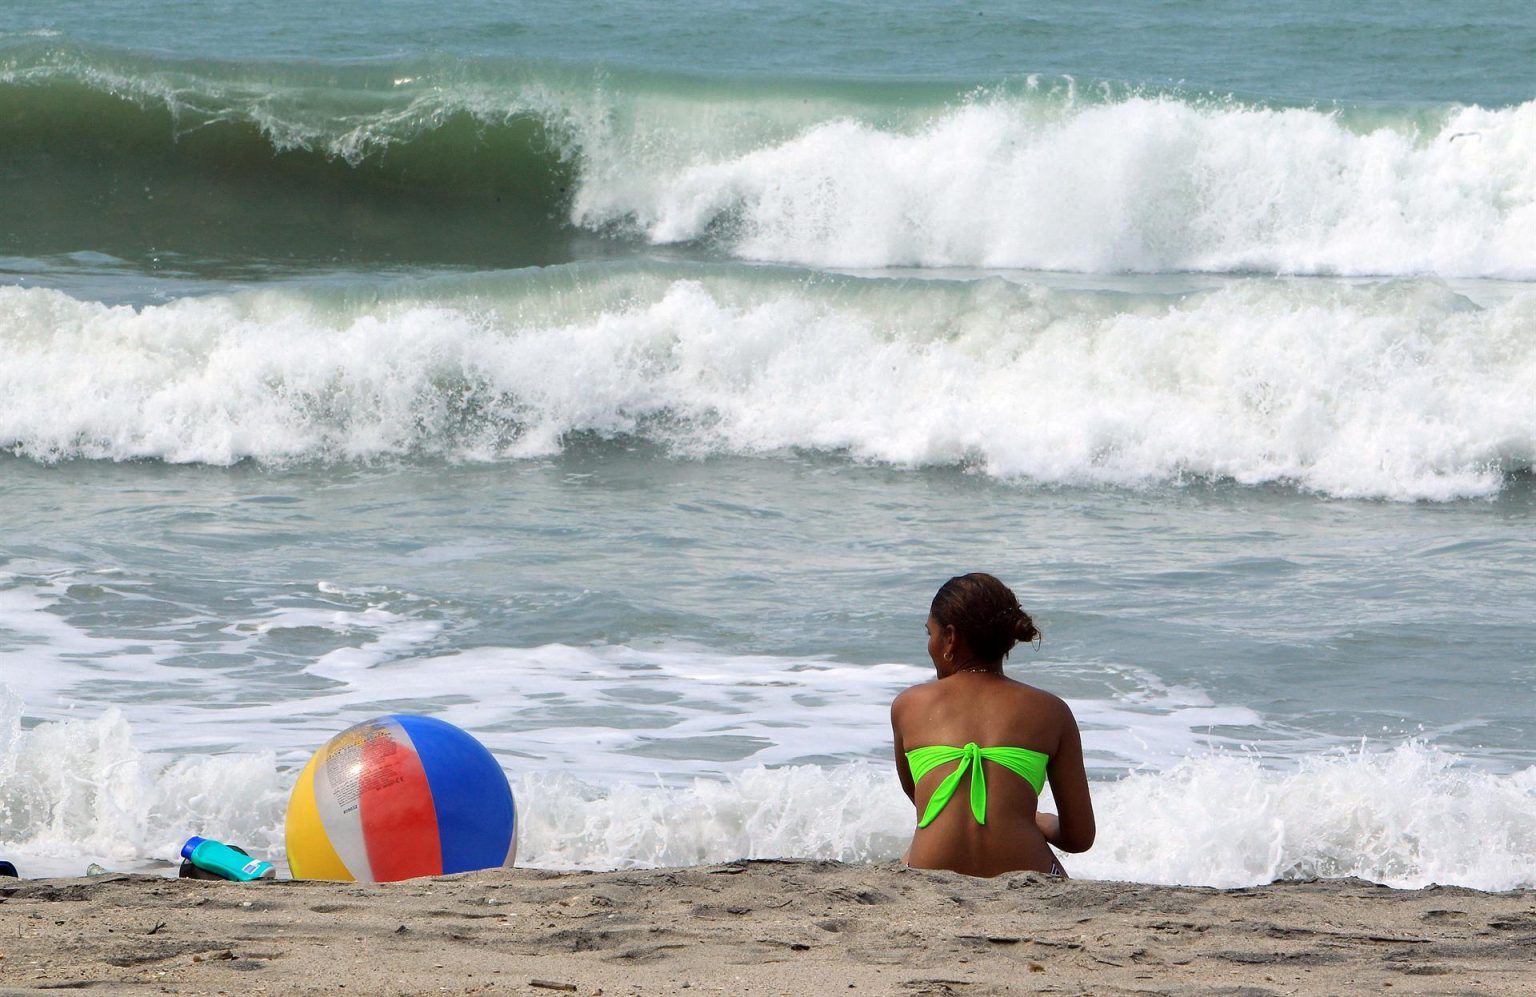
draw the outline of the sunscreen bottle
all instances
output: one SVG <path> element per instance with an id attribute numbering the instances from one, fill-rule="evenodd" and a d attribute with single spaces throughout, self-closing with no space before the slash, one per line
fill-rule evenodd
<path id="1" fill-rule="evenodd" d="M 266 861 L 252 858 L 219 841 L 192 836 L 182 848 L 181 854 L 196 867 L 233 881 L 247 881 L 275 878 L 276 868 Z"/>

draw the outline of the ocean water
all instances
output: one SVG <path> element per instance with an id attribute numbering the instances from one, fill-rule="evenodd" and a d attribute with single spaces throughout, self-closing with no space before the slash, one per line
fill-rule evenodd
<path id="1" fill-rule="evenodd" d="M 1227 886 L 1319 875 L 1503 889 L 1536 885 L 1536 164 L 1536 16 L 1525 3 L 1374 4 L 982 3 L 422 4 L 3 3 L 0 34 L 0 853 L 31 875 L 80 875 L 88 864 L 164 872 L 186 835 L 203 832 L 280 858 L 287 792 L 309 754 L 346 725 L 386 712 L 430 713 L 470 730 L 498 755 L 518 795 L 520 864 L 559 869 L 672 865 L 762 856 L 888 861 L 901 854 L 914 819 L 890 766 L 889 698 L 929 675 L 921 626 L 932 591 L 952 573 L 988 569 L 1013 584 L 1046 636 L 1011 655 L 1010 672 L 1065 696 L 1083 727 L 1101 839 L 1067 864 L 1076 876 Z"/>

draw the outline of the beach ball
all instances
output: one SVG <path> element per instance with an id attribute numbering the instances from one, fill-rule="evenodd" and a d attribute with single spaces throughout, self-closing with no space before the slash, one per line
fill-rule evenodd
<path id="1" fill-rule="evenodd" d="M 490 752 L 471 735 L 449 723 L 426 716 L 390 715 L 358 723 L 332 738 L 306 764 L 291 795 L 286 820 L 286 853 L 294 879 L 384 882 L 512 865 L 515 853 L 515 801 L 504 772 Z"/>

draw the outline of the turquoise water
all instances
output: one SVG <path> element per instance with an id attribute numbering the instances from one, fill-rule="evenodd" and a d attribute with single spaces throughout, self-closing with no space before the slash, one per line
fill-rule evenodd
<path id="1" fill-rule="evenodd" d="M 651 865 L 792 854 L 870 862 L 899 855 L 912 819 L 889 770 L 888 699 L 925 675 L 921 625 L 930 594 L 950 573 L 989 569 L 1014 584 L 1046 635 L 1010 667 L 1069 699 L 1082 722 L 1104 837 L 1074 874 L 1225 885 L 1307 875 L 1526 887 L 1536 832 L 1536 757 L 1526 705 L 1536 684 L 1536 491 L 1536 183 L 1536 18 L 1521 4 L 1262 8 L 1250 4 L 888 5 L 211 5 L 5 4 L 0 53 L 0 679 L 0 851 L 30 870 L 76 874 L 89 862 L 156 870 L 194 830 L 279 854 L 285 797 L 298 766 L 341 727 L 386 711 L 428 712 L 470 729 L 499 755 L 519 796 L 522 862 L 549 867 Z"/>
<path id="2" fill-rule="evenodd" d="M 1533 26 L 1529 6 L 1516 0 L 1412 6 L 1384 1 L 1344 6 L 1311 0 L 1275 8 L 1243 2 L 1099 3 L 970 3 L 962 7 L 918 1 L 894 3 L 610 3 L 579 9 L 553 2 L 440 4 L 354 1 L 315 7 L 279 3 L 103 3 L 7 4 L 6 21 L 11 37 L 56 31 L 59 38 L 162 55 L 243 60 L 387 62 L 439 57 L 478 60 L 533 59 L 711 75 L 936 80 L 991 85 L 1000 79 L 1035 73 L 1300 101 L 1460 102 L 1499 106 L 1530 100 L 1536 75 L 1529 57 Z"/>

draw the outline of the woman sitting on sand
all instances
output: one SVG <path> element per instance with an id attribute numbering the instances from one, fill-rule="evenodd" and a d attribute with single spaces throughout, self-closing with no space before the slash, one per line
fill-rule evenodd
<path id="1" fill-rule="evenodd" d="M 903 788 L 921 815 L 904 862 L 912 866 L 990 877 L 1008 871 L 1031 870 L 1066 876 L 1049 845 L 1067 852 L 1084 852 L 1094 843 L 1095 826 L 1078 727 L 1069 707 L 1058 697 L 1004 676 L 1002 662 L 1015 643 L 1033 641 L 1039 634 L 1011 591 L 998 579 L 980 572 L 949 579 L 934 597 L 927 622 L 928 648 L 938 679 L 909 688 L 897 696 L 891 708 L 897 770 Z M 1037 811 L 1038 796 L 1048 776 L 1059 815 Z"/>

